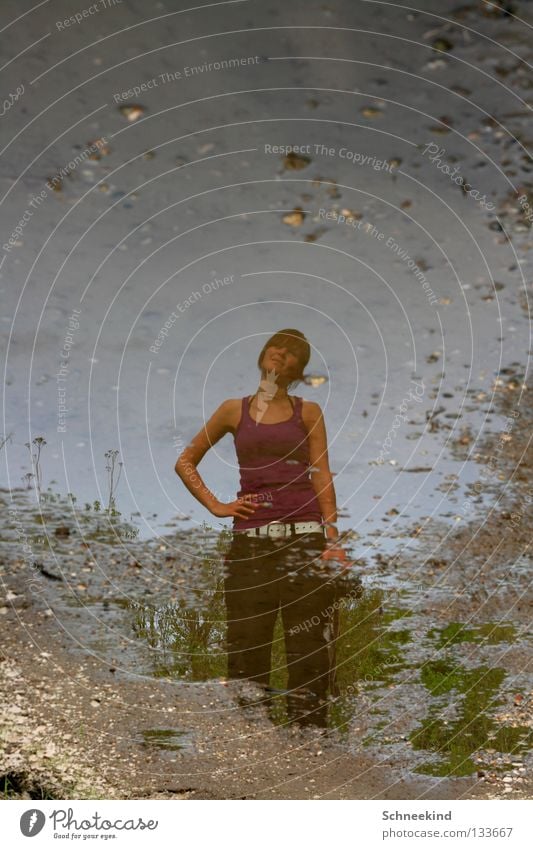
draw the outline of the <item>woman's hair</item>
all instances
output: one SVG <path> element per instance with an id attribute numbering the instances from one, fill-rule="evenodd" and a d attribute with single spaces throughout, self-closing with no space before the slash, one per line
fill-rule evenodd
<path id="1" fill-rule="evenodd" d="M 268 347 L 278 345 L 286 345 L 288 349 L 298 357 L 298 363 L 294 377 L 289 385 L 290 389 L 304 379 L 303 370 L 308 363 L 311 355 L 311 348 L 306 338 L 302 332 L 296 329 L 288 328 L 277 332 L 267 340 L 260 353 L 258 359 L 257 364 L 260 369 L 262 368 L 262 361 Z"/>

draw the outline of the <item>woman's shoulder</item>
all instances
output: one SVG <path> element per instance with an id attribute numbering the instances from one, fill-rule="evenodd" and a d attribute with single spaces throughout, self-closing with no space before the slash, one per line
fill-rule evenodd
<path id="1" fill-rule="evenodd" d="M 227 413 L 231 413 L 236 411 L 240 411 L 243 400 L 243 396 L 238 398 L 229 398 L 223 401 L 220 405 L 219 409 L 220 409 Z"/>
<path id="2" fill-rule="evenodd" d="M 234 406 L 238 406 L 242 404 L 243 398 L 246 398 L 250 396 L 241 396 L 237 398 L 228 398 L 221 402 L 221 406 L 227 406 L 228 408 Z"/>
<path id="3" fill-rule="evenodd" d="M 302 405 L 302 409 L 317 413 L 322 411 L 320 405 L 316 402 L 311 401 L 307 400 L 300 396 L 294 396 L 300 399 Z"/>
<path id="4" fill-rule="evenodd" d="M 317 402 L 309 401 L 298 396 L 296 397 L 300 397 L 302 417 L 306 423 L 308 422 L 311 424 L 319 419 L 322 414 L 322 410 L 320 406 Z"/>
<path id="5" fill-rule="evenodd" d="M 226 424 L 233 428 L 237 425 L 240 419 L 242 407 L 243 397 L 237 398 L 229 398 L 223 401 L 219 406 L 217 412 L 222 418 Z"/>

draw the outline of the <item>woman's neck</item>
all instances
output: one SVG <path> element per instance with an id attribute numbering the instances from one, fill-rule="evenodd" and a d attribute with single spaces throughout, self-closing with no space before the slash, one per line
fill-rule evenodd
<path id="1" fill-rule="evenodd" d="M 278 387 L 276 392 L 270 400 L 270 404 L 273 401 L 283 401 L 288 399 L 288 393 L 286 388 L 282 387 Z M 267 395 L 261 387 L 259 387 L 255 394 L 256 396 L 260 395 L 264 397 Z"/>

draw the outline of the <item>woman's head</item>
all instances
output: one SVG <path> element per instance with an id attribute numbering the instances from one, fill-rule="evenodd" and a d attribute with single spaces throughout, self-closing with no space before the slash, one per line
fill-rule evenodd
<path id="1" fill-rule="evenodd" d="M 267 340 L 258 358 L 258 366 L 264 374 L 269 371 L 275 370 L 276 374 L 279 375 L 278 384 L 291 387 L 304 379 L 303 370 L 310 360 L 311 351 L 309 343 L 302 332 L 290 328 L 278 331 Z"/>

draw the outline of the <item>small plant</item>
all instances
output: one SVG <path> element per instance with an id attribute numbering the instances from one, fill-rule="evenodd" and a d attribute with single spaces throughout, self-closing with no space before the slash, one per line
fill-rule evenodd
<path id="1" fill-rule="evenodd" d="M 43 447 L 47 444 L 45 439 L 42 437 L 37 437 L 32 440 L 32 445 L 36 445 L 36 450 L 33 454 L 30 443 L 25 443 L 25 445 L 28 449 L 30 453 L 31 463 L 32 463 L 33 475 L 36 485 L 38 500 L 40 501 L 41 497 L 42 477 L 42 473 L 40 465 L 41 452 Z"/>
<path id="2" fill-rule="evenodd" d="M 120 479 L 123 463 L 117 460 L 119 453 L 118 449 L 111 449 L 104 454 L 107 461 L 106 468 L 108 475 L 109 498 L 107 508 L 108 515 L 117 515 L 115 503 L 115 494 Z M 118 475 L 117 472 L 117 465 L 118 467 Z M 117 475 L 115 480 L 115 474 Z"/>
<path id="3" fill-rule="evenodd" d="M 93 503 L 93 508 L 95 512 L 99 512 L 101 508 L 101 504 L 99 500 L 95 500 Z"/>
<path id="4" fill-rule="evenodd" d="M 21 477 L 21 479 L 26 485 L 26 489 L 31 489 L 31 480 L 33 477 L 33 473 L 29 472 L 27 473 Z"/>
<path id="5" fill-rule="evenodd" d="M 0 451 L 10 440 L 11 442 L 12 433 L 10 433 L 5 437 L 0 437 Z"/>

